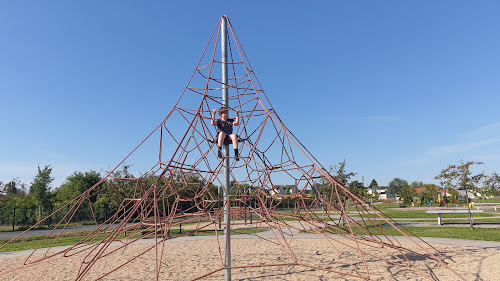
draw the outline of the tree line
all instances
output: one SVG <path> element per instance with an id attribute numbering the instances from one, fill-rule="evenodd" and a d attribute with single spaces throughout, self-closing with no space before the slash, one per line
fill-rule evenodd
<path id="1" fill-rule="evenodd" d="M 331 166 L 328 173 L 339 181 L 342 185 L 346 187 L 356 196 L 368 202 L 374 199 L 378 199 L 378 194 L 373 190 L 385 190 L 388 198 L 399 198 L 403 204 L 423 205 L 431 203 L 443 203 L 447 204 L 459 201 L 459 190 L 463 190 L 469 193 L 480 194 L 483 196 L 500 196 L 500 176 L 497 172 L 493 171 L 489 175 L 484 172 L 474 173 L 471 170 L 473 166 L 481 166 L 484 162 L 466 161 L 459 161 L 459 163 L 450 165 L 434 177 L 439 181 L 441 186 L 431 183 L 424 183 L 421 181 L 414 181 L 410 183 L 402 178 L 397 177 L 390 181 L 387 186 L 380 186 L 375 179 L 371 180 L 370 184 L 366 186 L 364 182 L 352 179 L 358 173 L 346 171 L 346 162 L 345 160 L 335 165 Z M 324 195 L 328 198 L 330 189 L 323 187 Z M 329 183 L 324 181 L 319 184 L 322 186 Z M 439 191 L 444 191 L 442 196 L 438 196 Z"/>
<path id="2" fill-rule="evenodd" d="M 122 198 L 131 198 L 138 187 L 137 179 L 129 171 L 129 166 L 123 166 L 122 170 L 117 170 L 110 175 L 110 179 L 103 181 L 101 174 L 95 171 L 81 172 L 77 171 L 67 177 L 64 183 L 54 189 L 50 188 L 54 179 L 51 175 L 53 168 L 49 165 L 38 167 L 38 172 L 29 186 L 17 179 L 5 183 L 0 181 L 0 225 L 11 225 L 13 230 L 20 226 L 24 227 L 33 225 L 62 207 L 66 209 L 43 222 L 48 225 L 58 222 L 74 207 L 75 212 L 71 212 L 71 222 L 77 222 L 96 221 L 103 222 L 118 211 L 124 202 Z M 76 201 L 74 199 L 94 186 L 93 192 L 88 192 L 84 200 Z M 144 185 L 151 185 L 158 177 L 153 176 L 145 179 Z M 182 195 L 189 196 L 189 190 L 184 190 Z"/>
<path id="3" fill-rule="evenodd" d="M 51 189 L 52 183 L 54 179 L 51 175 L 53 168 L 49 165 L 42 167 L 38 166 L 38 172 L 29 186 L 18 179 L 14 179 L 5 183 L 0 180 L 0 225 L 12 225 L 13 230 L 18 226 L 28 226 L 33 225 L 94 185 L 102 179 L 99 173 L 94 171 L 84 172 L 76 172 L 67 178 L 63 184 L 55 189 Z M 101 211 L 103 201 L 112 201 L 105 196 L 92 198 L 88 204 L 93 204 L 97 211 Z M 82 219 L 85 219 L 85 214 L 75 214 Z M 47 221 L 48 225 L 53 221 Z"/>
<path id="4" fill-rule="evenodd" d="M 473 174 L 470 167 L 484 163 L 471 161 L 461 161 L 457 164 L 450 165 L 444 169 L 435 177 L 441 183 L 440 188 L 434 184 L 417 181 L 409 183 L 405 180 L 400 178 L 395 178 L 386 186 L 379 186 L 376 180 L 372 179 L 367 187 L 364 182 L 352 179 L 358 173 L 346 171 L 346 160 L 333 166 L 327 171 L 354 194 L 367 202 L 374 200 L 377 194 L 367 190 L 385 189 L 389 197 L 398 197 L 405 204 L 426 204 L 430 202 L 438 203 L 437 196 L 439 190 L 446 189 L 445 195 L 440 199 L 446 203 L 452 203 L 458 196 L 458 190 L 479 193 L 489 196 L 500 195 L 500 175 L 494 171 L 488 176 L 484 172 Z M 101 181 L 102 177 L 100 173 L 92 170 L 87 172 L 75 172 L 66 178 L 65 182 L 55 189 L 51 188 L 53 180 L 51 166 L 47 165 L 43 167 L 38 166 L 38 172 L 29 186 L 17 179 L 6 182 L 0 181 L 0 225 L 11 225 L 13 230 L 18 226 L 29 226 L 36 223 L 56 210 L 64 206 L 71 207 L 66 204 Z M 124 197 L 132 197 L 137 183 L 128 179 L 135 179 L 129 171 L 129 166 L 125 166 L 120 170 L 111 173 L 111 179 L 99 184 L 93 192 L 89 194 L 87 199 L 80 202 L 81 206 L 74 215 L 73 221 L 87 221 L 91 220 L 104 221 L 119 210 Z M 330 195 L 331 186 L 325 181 L 317 183 L 321 188 L 322 196 L 328 199 Z M 192 198 L 195 190 L 179 187 L 181 194 L 187 198 Z M 218 196 L 218 186 L 210 185 L 210 196 Z M 154 176 L 147 178 L 144 186 L 150 186 L 158 178 Z M 44 222 L 49 225 L 57 220 L 61 219 L 62 214 Z M 184 179 L 191 182 L 199 182 L 199 178 L 194 175 Z M 238 189 L 249 189 L 248 185 L 242 185 L 232 189 L 232 194 Z M 190 208 L 189 203 L 179 207 L 186 209 Z M 173 197 L 167 200 L 174 201 Z M 287 189 L 287 194 L 292 192 Z"/>
<path id="5" fill-rule="evenodd" d="M 12 226 L 12 230 L 21 230 L 37 223 L 62 207 L 62 211 L 43 221 L 46 226 L 66 220 L 73 222 L 104 222 L 118 212 L 124 212 L 127 204 L 132 205 L 123 198 L 133 198 L 144 192 L 144 187 L 149 187 L 156 182 L 157 186 L 172 186 L 173 190 L 163 190 L 164 198 L 159 208 L 170 209 L 177 197 L 186 198 L 193 198 L 201 193 L 204 198 L 209 200 L 219 197 L 219 186 L 206 182 L 196 174 L 174 174 L 160 179 L 155 175 L 148 175 L 137 179 L 129 170 L 130 166 L 124 165 L 121 170 L 114 171 L 104 180 L 99 172 L 94 171 L 82 172 L 75 172 L 71 175 L 58 187 L 52 189 L 52 168 L 49 164 L 43 167 L 38 166 L 38 172 L 29 186 L 18 179 L 14 179 L 5 183 L 0 181 L 0 225 L 4 226 L 8 225 Z M 178 212 L 193 212 L 197 210 L 194 200 L 178 200 L 175 207 Z M 242 193 L 247 193 L 254 189 L 247 184 L 240 184 L 232 182 L 231 194 Z M 74 199 L 83 194 L 86 198 Z M 276 202 L 265 201 L 269 204 L 276 204 Z M 256 202 L 246 202 L 251 205 Z M 132 217 L 138 217 L 138 213 Z M 87 191 L 92 188 L 91 192 Z M 65 218 L 66 214 L 70 215 Z"/>

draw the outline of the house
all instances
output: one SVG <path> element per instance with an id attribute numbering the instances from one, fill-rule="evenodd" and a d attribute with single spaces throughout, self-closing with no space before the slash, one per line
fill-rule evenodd
<path id="1" fill-rule="evenodd" d="M 448 191 L 451 189 L 442 189 L 441 187 L 435 186 L 434 188 L 437 193 L 442 197 L 445 196 L 450 197 L 451 195 L 452 194 Z M 415 193 L 419 194 L 428 192 L 428 189 L 424 187 L 420 187 L 422 188 L 415 188 Z"/>
<path id="2" fill-rule="evenodd" d="M 290 188 L 290 194 L 297 193 L 298 191 L 297 186 L 295 185 L 273 185 L 273 189 L 270 192 L 271 195 L 279 194 L 282 195 L 287 195 L 287 188 Z"/>
<path id="3" fill-rule="evenodd" d="M 475 199 L 482 196 L 480 195 L 482 194 L 472 191 L 472 190 L 468 190 L 467 192 L 469 199 Z M 465 190 L 457 190 L 459 198 L 464 198 L 466 197 L 466 193 Z"/>
<path id="4" fill-rule="evenodd" d="M 376 189 L 368 188 L 367 191 L 368 196 L 373 194 L 376 198 L 378 195 L 378 199 L 387 199 L 387 194 L 386 189 Z"/>

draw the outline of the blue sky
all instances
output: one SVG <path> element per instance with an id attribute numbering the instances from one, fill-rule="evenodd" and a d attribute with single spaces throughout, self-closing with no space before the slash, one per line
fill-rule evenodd
<path id="1" fill-rule="evenodd" d="M 432 183 L 440 170 L 461 160 L 484 161 L 481 171 L 500 171 L 500 23 L 499 1 L 44 1 L 1 1 L 0 6 L 0 180 L 5 182 L 17 177 L 29 184 L 37 173 L 37 165 L 53 166 L 54 188 L 75 171 L 108 170 L 124 158 L 169 112 L 184 88 L 220 16 L 228 15 L 262 86 L 274 107 L 287 126 L 326 168 L 346 159 L 348 170 L 359 173 L 355 179 L 376 180 L 383 186 L 395 177 Z"/>

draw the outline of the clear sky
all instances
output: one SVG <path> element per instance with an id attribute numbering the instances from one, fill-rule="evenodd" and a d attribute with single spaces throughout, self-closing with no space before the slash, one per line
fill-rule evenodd
<path id="1" fill-rule="evenodd" d="M 394 177 L 437 184 L 433 177 L 442 169 L 461 160 L 484 161 L 483 170 L 500 172 L 500 1 L 167 1 L 0 1 L 0 180 L 5 182 L 17 177 L 29 185 L 37 171 L 37 166 L 52 165 L 55 188 L 75 171 L 104 171 L 118 164 L 169 112 L 185 86 L 220 16 L 228 15 L 262 86 L 274 107 L 287 126 L 326 168 L 346 159 L 347 170 L 359 173 L 354 179 L 376 179 L 380 185 L 387 185 Z"/>

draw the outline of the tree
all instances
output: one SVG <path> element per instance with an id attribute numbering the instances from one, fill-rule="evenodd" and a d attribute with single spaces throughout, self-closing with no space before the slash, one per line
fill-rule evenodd
<path id="1" fill-rule="evenodd" d="M 465 162 L 460 160 L 459 165 L 450 165 L 446 168 L 442 170 L 440 174 L 435 177 L 437 179 L 447 186 L 454 187 L 459 190 L 465 190 L 466 194 L 467 205 L 469 212 L 470 226 L 473 231 L 473 225 L 472 216 L 470 210 L 468 191 L 477 189 L 477 185 L 485 176 L 483 172 L 476 174 L 472 174 L 470 167 L 473 165 L 480 165 L 484 163 L 480 162 L 470 161 Z"/>
<path id="2" fill-rule="evenodd" d="M 379 186 L 376 180 L 374 179 L 373 178 L 369 186 L 367 187 L 371 189 L 375 189 L 379 187 Z"/>
<path id="3" fill-rule="evenodd" d="M 75 171 L 72 175 L 67 177 L 66 181 L 58 188 L 55 190 L 57 201 L 65 202 L 69 201 L 73 199 L 82 193 L 86 191 L 100 181 L 101 181 L 101 174 L 92 170 L 91 171 L 82 173 Z M 91 197 L 91 201 L 94 202 L 98 199 Z M 94 192 L 94 197 L 96 196 Z"/>
<path id="4" fill-rule="evenodd" d="M 119 209 L 122 203 L 124 198 L 132 197 L 134 191 L 137 184 L 135 178 L 129 171 L 130 165 L 123 165 L 121 170 L 117 170 L 112 173 L 110 179 L 96 188 L 96 192 L 99 196 L 99 198 L 103 197 L 107 198 L 106 202 L 109 213 L 116 213 Z M 107 175 L 109 172 L 106 172 Z"/>
<path id="5" fill-rule="evenodd" d="M 331 175 L 345 187 L 348 187 L 349 182 L 351 177 L 355 176 L 357 174 L 353 172 L 346 172 L 345 168 L 346 164 L 346 160 L 345 159 L 337 165 L 330 166 L 329 172 L 327 173 Z M 321 180 L 319 185 L 313 185 L 313 192 L 322 194 L 323 197 L 327 200 L 329 200 L 331 196 L 333 187 L 331 182 L 330 182 L 324 178 Z M 333 203 L 337 202 L 337 200 L 332 200 Z M 320 194 L 315 194 L 318 196 Z M 320 188 L 317 190 L 315 189 Z"/>
<path id="6" fill-rule="evenodd" d="M 434 184 L 425 184 L 424 183 L 423 188 L 425 188 L 425 193 L 428 200 L 432 202 L 437 200 L 438 193 L 437 190 L 437 186 Z"/>
<path id="7" fill-rule="evenodd" d="M 486 177 L 483 183 L 484 183 L 484 188 L 487 195 L 495 195 L 500 193 L 500 176 L 497 172 L 493 171 L 491 176 Z"/>
<path id="8" fill-rule="evenodd" d="M 347 187 L 351 178 L 352 177 L 356 175 L 358 173 L 352 172 L 347 173 L 345 169 L 346 164 L 346 160 L 344 159 L 341 163 L 340 161 L 338 165 L 339 166 L 335 165 L 332 167 L 330 167 L 330 174 L 335 173 L 335 179 L 339 181 L 343 186 Z"/>
<path id="9" fill-rule="evenodd" d="M 350 183 L 348 187 L 351 192 L 357 196 L 361 198 L 362 198 L 366 197 L 367 191 L 362 182 L 354 181 Z"/>
<path id="10" fill-rule="evenodd" d="M 51 184 L 54 178 L 51 177 L 52 168 L 48 164 L 42 170 L 38 165 L 38 172 L 34 179 L 34 180 L 30 188 L 30 194 L 32 194 L 36 200 L 38 204 L 38 221 L 40 221 L 42 217 L 42 210 L 44 206 L 46 206 L 50 199 L 50 195 L 49 193 Z"/>
<path id="11" fill-rule="evenodd" d="M 99 173 L 91 170 L 91 171 L 82 173 L 76 171 L 71 175 L 67 177 L 65 182 L 61 186 L 55 190 L 55 199 L 58 205 L 63 205 L 72 200 L 89 189 L 96 184 L 101 181 L 101 177 Z M 91 218 L 92 214 L 90 210 L 90 204 L 94 204 L 97 200 L 98 195 L 97 191 L 89 193 L 88 199 L 84 200 L 80 203 L 81 207 L 79 209 L 77 213 L 75 213 L 75 218 L 82 220 L 86 220 Z"/>
<path id="12" fill-rule="evenodd" d="M 0 190 L 4 192 L 3 193 L 7 195 L 11 194 L 24 195 L 26 194 L 26 185 L 17 178 L 3 185 L 3 187 L 0 183 Z"/>
<path id="13" fill-rule="evenodd" d="M 453 181 L 454 177 L 452 174 L 453 171 L 452 170 L 450 165 L 447 169 L 442 170 L 440 174 L 438 176 L 434 177 L 439 180 L 442 187 L 444 187 L 445 191 L 454 190 L 454 186 Z"/>
<path id="14" fill-rule="evenodd" d="M 415 192 L 415 187 L 414 187 L 410 185 L 405 181 L 404 181 L 399 194 L 403 201 L 403 204 L 408 205 L 409 205 L 413 202 L 413 198 L 416 191 Z"/>
<path id="15" fill-rule="evenodd" d="M 381 188 L 380 187 L 375 179 L 372 179 L 372 180 L 369 185 L 367 189 L 367 193 L 369 196 L 371 204 L 372 203 L 374 198 L 378 198 L 378 192 L 375 190 L 377 189 Z M 370 190 L 370 193 L 368 193 L 368 190 Z"/>
<path id="16" fill-rule="evenodd" d="M 421 181 L 413 181 L 409 186 L 412 188 L 416 189 L 417 188 L 422 188 L 424 187 L 424 183 Z"/>
<path id="17" fill-rule="evenodd" d="M 16 187 L 16 183 L 14 180 L 4 185 L 3 190 L 4 193 L 7 194 L 17 194 L 18 192 L 18 188 Z"/>
<path id="18" fill-rule="evenodd" d="M 392 197 L 396 195 L 397 194 L 399 195 L 404 187 L 408 185 L 408 182 L 405 180 L 398 178 L 394 178 L 389 184 L 387 190 L 387 194 L 388 194 Z"/>
<path id="19" fill-rule="evenodd" d="M 2 201 L 2 206 L 6 208 L 2 211 L 2 225 L 4 216 L 12 217 L 12 231 L 16 230 L 15 229 L 16 221 L 16 210 L 19 217 L 19 211 L 17 211 L 20 206 L 22 201 L 22 197 L 26 195 L 25 188 L 25 184 L 23 183 L 17 178 L 12 180 L 4 185 L 1 189 L 5 195 Z"/>

